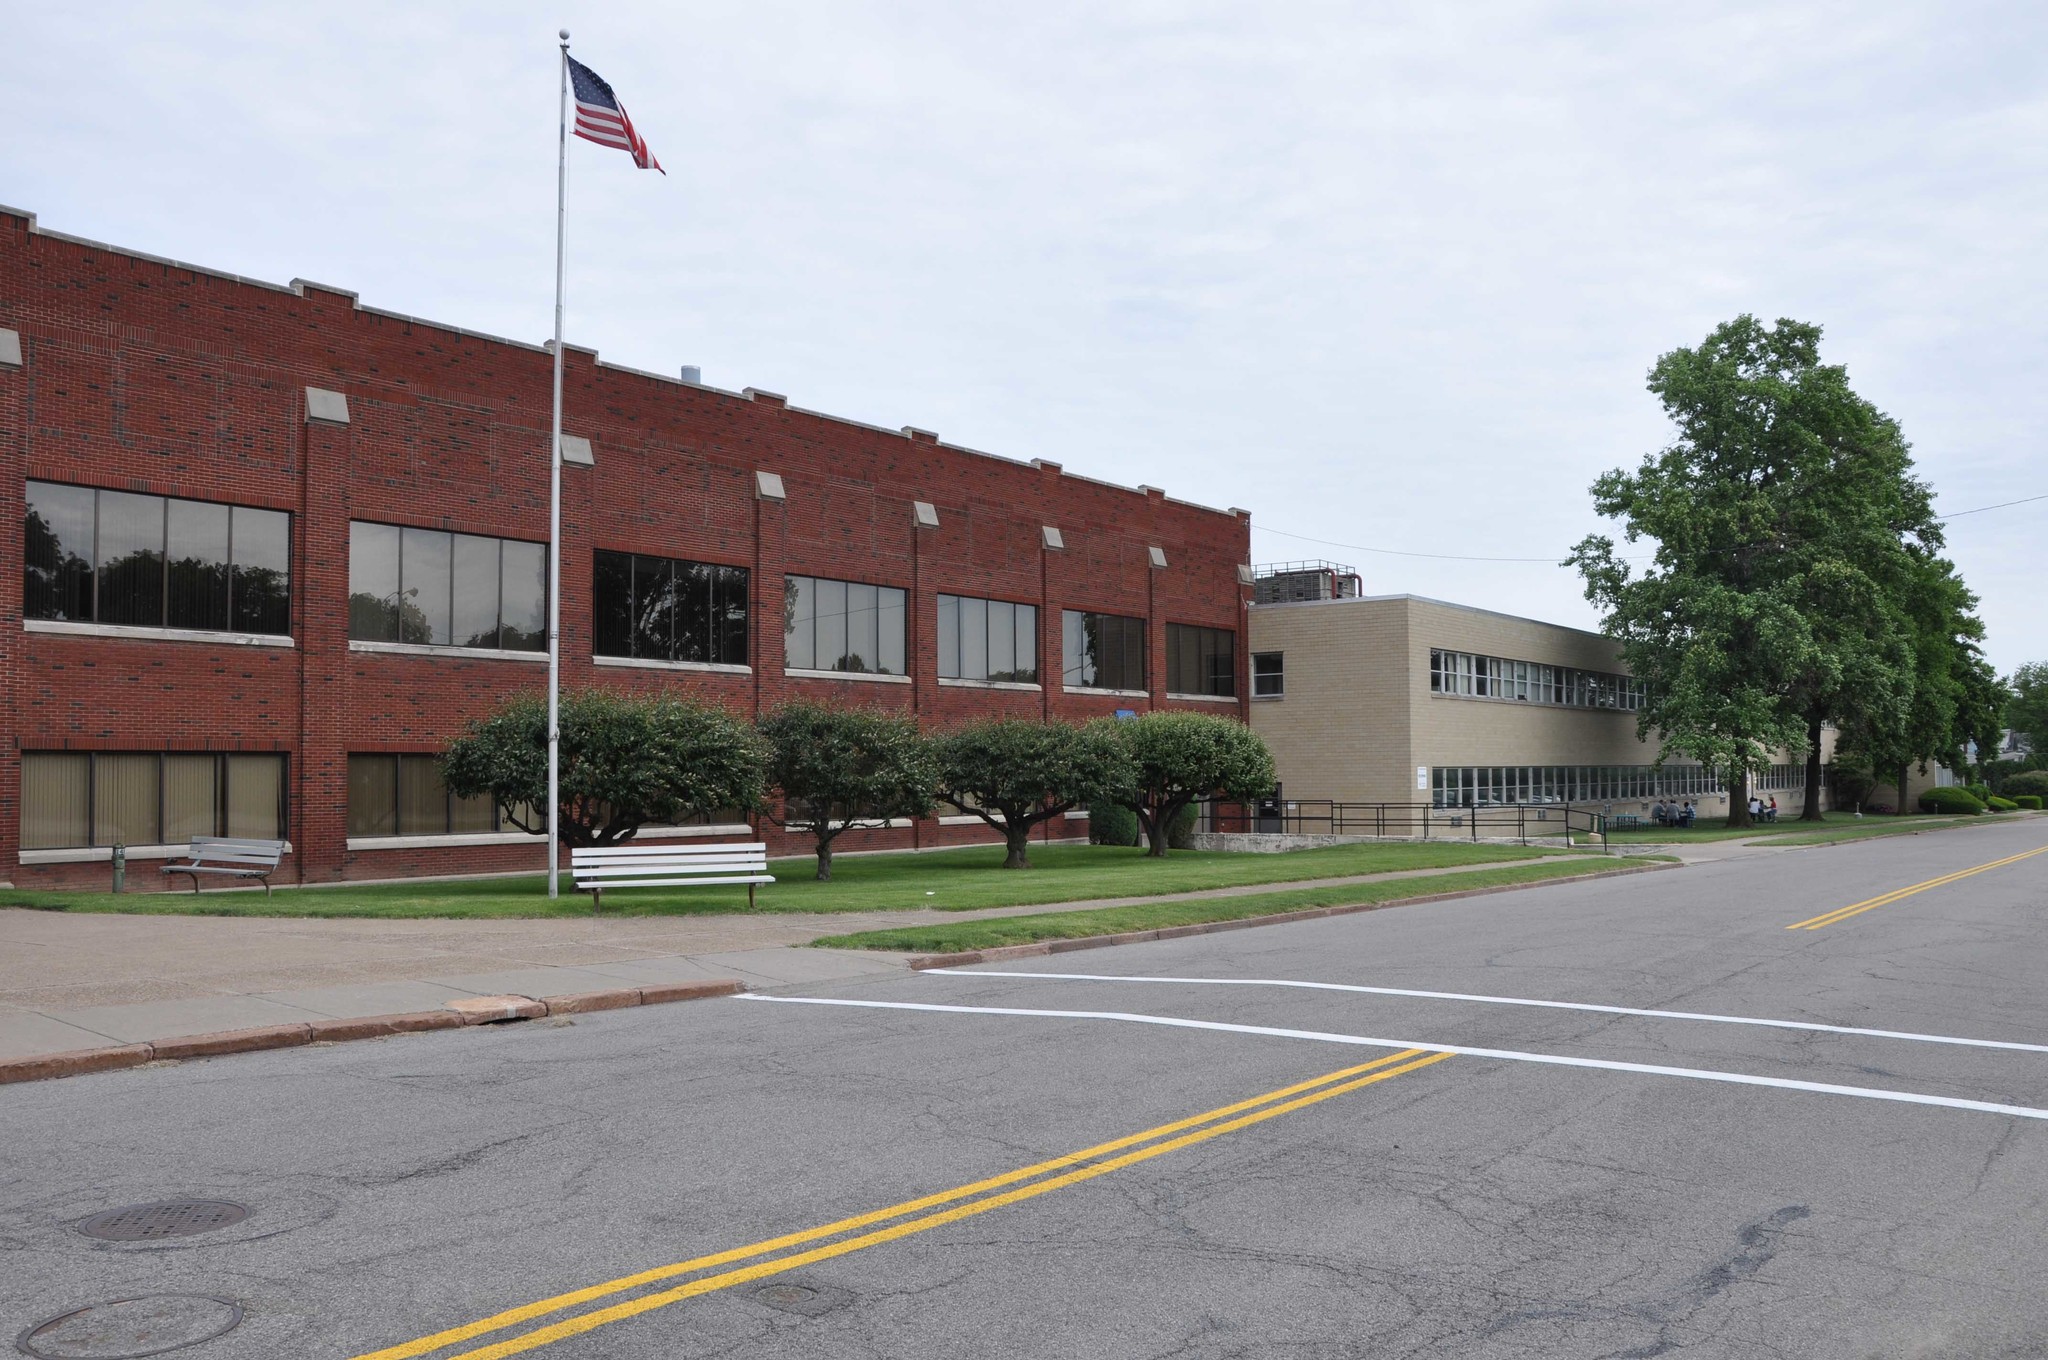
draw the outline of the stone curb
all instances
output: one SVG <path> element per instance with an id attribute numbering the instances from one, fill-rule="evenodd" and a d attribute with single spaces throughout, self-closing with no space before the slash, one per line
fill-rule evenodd
<path id="1" fill-rule="evenodd" d="M 1381 902 L 1316 908 L 1236 919 L 1106 935 L 1051 940 L 953 954 L 912 957 L 907 967 L 920 971 L 1013 960 L 1115 945 L 1173 939 L 1218 932 L 1313 920 L 1395 907 L 1442 902 L 1565 883 L 1573 883 L 1685 868 L 1681 862 L 1609 870 L 1581 875 L 1402 898 Z"/>
<path id="2" fill-rule="evenodd" d="M 136 1067 L 153 1061 L 208 1057 L 300 1046 L 314 1042 L 337 1042 L 591 1012 L 735 995 L 745 989 L 738 980 L 724 979 L 703 982 L 655 984 L 541 998 L 510 996 L 466 998 L 435 1011 L 331 1019 L 172 1038 L 157 1041 L 0 1060 L 0 1085 L 59 1078 Z"/>

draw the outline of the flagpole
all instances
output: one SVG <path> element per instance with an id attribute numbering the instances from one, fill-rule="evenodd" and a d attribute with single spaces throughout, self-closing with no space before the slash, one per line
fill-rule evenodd
<path id="1" fill-rule="evenodd" d="M 550 486 L 547 738 L 548 898 L 559 898 L 559 702 L 560 666 L 562 402 L 563 392 L 564 237 L 566 210 L 566 124 L 569 30 L 561 29 L 558 105 L 558 181 L 557 236 L 554 320 L 552 426 L 550 456 Z"/>

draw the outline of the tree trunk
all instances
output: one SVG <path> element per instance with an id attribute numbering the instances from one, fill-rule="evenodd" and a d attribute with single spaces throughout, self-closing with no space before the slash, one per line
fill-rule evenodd
<path id="1" fill-rule="evenodd" d="M 1165 857 L 1167 853 L 1165 826 L 1165 820 L 1157 811 L 1150 811 L 1140 808 L 1137 813 L 1146 839 L 1148 857 Z"/>
<path id="2" fill-rule="evenodd" d="M 1822 751 L 1823 723 L 1820 716 L 1816 715 L 1809 718 L 1808 732 L 1809 746 L 1806 759 L 1805 780 L 1805 804 L 1799 820 L 1803 822 L 1820 822 L 1824 820 L 1820 806 L 1822 771 L 1821 755 Z"/>
<path id="3" fill-rule="evenodd" d="M 1749 772 L 1745 764 L 1739 761 L 1731 763 L 1729 783 L 1729 810 L 1727 826 L 1732 829 L 1748 828 L 1754 824 L 1749 812 Z"/>
<path id="4" fill-rule="evenodd" d="M 1007 852 L 1003 867 L 1007 869 L 1029 869 L 1028 849 L 1031 829 L 1028 824 L 1022 825 L 1006 821 L 1004 829 Z"/>
<path id="5" fill-rule="evenodd" d="M 1897 767 L 1896 790 L 1897 797 L 1895 815 L 1904 816 L 1908 814 L 1907 789 L 1909 762 L 1901 762 Z"/>
<path id="6" fill-rule="evenodd" d="M 822 837 L 818 840 L 816 881 L 827 882 L 832 879 L 832 847 L 831 838 Z"/>

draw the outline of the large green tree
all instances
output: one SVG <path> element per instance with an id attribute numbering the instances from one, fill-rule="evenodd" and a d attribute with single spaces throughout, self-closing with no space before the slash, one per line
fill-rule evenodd
<path id="1" fill-rule="evenodd" d="M 2003 724 L 2021 735 L 2035 754 L 2048 755 L 2048 663 L 2030 663 L 2019 667 L 2006 683 L 2011 693 Z"/>
<path id="2" fill-rule="evenodd" d="M 1663 355 L 1647 381 L 1676 428 L 1672 441 L 1633 471 L 1609 471 L 1592 488 L 1599 513 L 1622 521 L 1626 541 L 1656 544 L 1650 566 L 1638 571 L 1605 535 L 1588 536 L 1570 556 L 1632 673 L 1647 684 L 1638 733 L 1659 735 L 1663 755 L 1681 752 L 1727 772 L 1732 826 L 1748 825 L 1749 775 L 1781 747 L 1807 753 L 1810 807 L 1818 814 L 1819 744 L 1824 724 L 1866 707 L 1895 711 L 1911 693 L 1911 660 L 1896 599 L 1913 553 L 1938 542 L 1926 486 L 1911 475 L 1910 451 L 1896 424 L 1853 391 L 1843 368 L 1819 361 L 1820 328 L 1784 319 L 1768 327 L 1747 314 L 1719 327 L 1698 346 Z"/>
<path id="3" fill-rule="evenodd" d="M 1213 796 L 1236 801 L 1250 801 L 1270 794 L 1277 778 L 1274 761 L 1263 741 L 1243 723 L 1214 715 L 1174 711 L 1156 711 L 1116 724 L 1115 730 L 1131 756 L 1135 779 L 1124 801 L 1137 815 L 1146 834 L 1150 856 L 1165 857 L 1168 847 L 1168 831 L 1175 818 L 1198 798 Z"/>
<path id="4" fill-rule="evenodd" d="M 939 770 L 939 798 L 961 811 L 978 817 L 1005 837 L 1005 868 L 1029 869 L 1029 843 L 1033 828 L 1086 803 L 1111 800 L 1122 795 L 1134 781 L 1128 752 L 1105 723 L 1079 725 L 1002 717 L 972 723 L 934 737 Z"/>
<path id="5" fill-rule="evenodd" d="M 898 818 L 922 816 L 931 809 L 937 781 L 937 766 L 930 746 L 909 716 L 862 709 L 841 709 L 800 702 L 781 706 L 758 720 L 771 749 L 768 783 L 782 795 L 779 807 L 771 803 L 766 814 L 780 826 L 813 837 L 817 858 L 816 879 L 831 880 L 834 841 L 847 830 Z"/>
<path id="6" fill-rule="evenodd" d="M 721 809 L 757 810 L 762 803 L 767 747 L 748 723 L 720 710 L 664 696 L 640 696 L 595 689 L 565 691 L 560 700 L 560 840 L 571 846 L 607 846 L 630 838 L 643 824 L 672 822 Z M 457 797 L 491 796 L 513 824 L 534 835 L 547 831 L 547 706 L 543 695 L 524 695 L 505 701 L 492 715 L 475 721 L 447 747 L 443 760 L 444 781 Z"/>
<path id="7" fill-rule="evenodd" d="M 1879 779 L 1894 784 L 1900 816 L 1911 810 L 1906 788 L 1910 767 L 1937 763 L 1961 770 L 1972 742 L 1980 751 L 1995 750 L 2010 693 L 1981 654 L 1984 626 L 1975 613 L 1977 598 L 1964 584 L 1949 561 L 1931 553 L 1916 553 L 1895 597 L 1910 648 L 1911 674 L 1905 702 L 1892 707 L 1871 707 L 1856 712 L 1842 726 L 1837 758 L 1866 764 Z"/>

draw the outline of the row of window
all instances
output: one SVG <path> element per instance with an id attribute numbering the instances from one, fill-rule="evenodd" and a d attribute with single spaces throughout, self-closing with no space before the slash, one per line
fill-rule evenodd
<path id="1" fill-rule="evenodd" d="M 290 516 L 283 512 L 157 496 L 31 481 L 26 484 L 24 611 L 28 618 L 105 624 L 283 634 L 289 631 Z"/>
<path id="2" fill-rule="evenodd" d="M 1670 764 L 1660 769 L 1647 765 L 1608 765 L 1489 767 L 1433 767 L 1431 771 L 1431 805 L 1439 807 L 1598 802 L 1655 797 L 1699 797 L 1724 791 L 1722 783 L 1711 770 L 1701 765 Z"/>
<path id="3" fill-rule="evenodd" d="M 1430 654 L 1430 686 L 1432 693 L 1483 697 L 1566 706 L 1627 710 L 1640 709 L 1645 692 L 1642 682 L 1627 676 L 1492 657 L 1434 648 Z"/>
<path id="4" fill-rule="evenodd" d="M 285 760 L 281 754 L 24 752 L 22 758 L 21 847 L 25 850 L 184 843 L 196 835 L 282 839 L 285 824 Z"/>
<path id="5" fill-rule="evenodd" d="M 1790 790 L 1803 790 L 1805 786 L 1806 766 L 1802 764 L 1775 764 L 1752 775 L 1752 787 L 1754 791 L 1766 792 Z"/>
<path id="6" fill-rule="evenodd" d="M 291 517 L 284 512 L 29 481 L 24 604 L 27 618 L 274 634 L 289 632 Z M 546 649 L 547 565 L 544 543 L 352 520 L 349 553 L 349 637 L 356 641 L 536 652 Z M 749 573 L 747 568 L 598 550 L 593 559 L 593 653 L 603 657 L 743 665 L 749 658 Z M 783 658 L 790 669 L 905 675 L 907 592 L 887 586 L 791 574 L 786 581 Z M 1038 683 L 1038 608 L 1030 604 L 943 594 L 937 600 L 936 643 L 942 678 Z M 1145 620 L 1097 612 L 1063 611 L 1063 680 L 1072 687 L 1148 690 Z M 1234 631 L 1169 623 L 1166 686 L 1171 693 L 1231 697 L 1237 693 Z"/>

